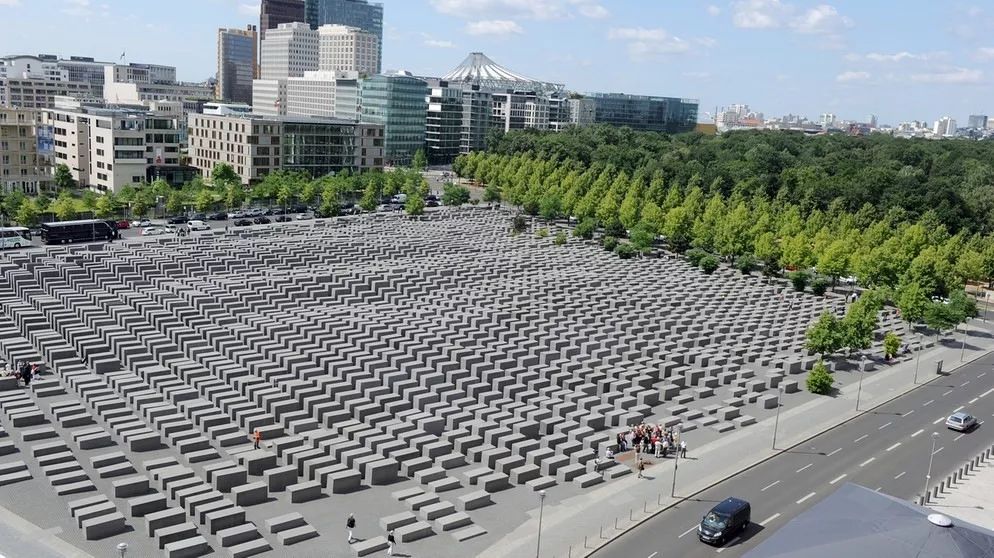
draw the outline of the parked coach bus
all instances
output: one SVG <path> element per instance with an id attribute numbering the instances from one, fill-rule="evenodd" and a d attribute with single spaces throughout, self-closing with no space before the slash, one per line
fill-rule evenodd
<path id="1" fill-rule="evenodd" d="M 29 229 L 25 227 L 0 227 L 0 250 L 15 248 L 19 248 L 23 246 L 30 246 L 31 235 Z"/>
<path id="2" fill-rule="evenodd" d="M 41 224 L 41 239 L 46 244 L 57 244 L 105 240 L 109 241 L 120 237 L 114 221 L 92 219 L 90 220 L 83 220 L 47 223 Z"/>

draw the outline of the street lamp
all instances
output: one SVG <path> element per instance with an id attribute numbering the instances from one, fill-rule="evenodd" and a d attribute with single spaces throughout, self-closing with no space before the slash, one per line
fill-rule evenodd
<path id="1" fill-rule="evenodd" d="M 546 497 L 546 490 L 539 490 L 540 504 L 540 513 L 538 527 L 538 533 L 536 551 L 536 558 L 539 558 L 540 554 L 542 523 L 544 508 L 544 501 Z"/>
<path id="2" fill-rule="evenodd" d="M 778 391 L 777 410 L 774 429 L 772 445 L 772 449 L 775 450 L 779 419 L 780 414 L 780 410 L 782 406 L 783 388 L 783 384 L 782 379 L 778 386 Z"/>
<path id="3" fill-rule="evenodd" d="M 963 337 L 961 345 L 961 362 L 963 362 L 964 358 L 966 339 L 968 332 L 968 326 L 965 322 L 963 325 L 964 332 L 963 330 Z"/>
<path id="4" fill-rule="evenodd" d="M 125 558 L 126 553 L 128 548 L 128 544 L 124 542 L 120 542 L 116 547 L 117 549 L 120 553 L 121 558 Z"/>
<path id="5" fill-rule="evenodd" d="M 939 435 L 937 432 L 932 432 L 932 442 L 928 468 L 925 480 L 924 490 L 922 500 L 922 506 L 926 502 L 928 497 L 929 485 L 934 454 L 935 454 L 935 447 L 937 439 Z"/>
<path id="6" fill-rule="evenodd" d="M 678 468 L 678 464 L 680 457 L 680 448 L 678 445 L 675 449 L 674 462 L 674 466 L 671 487 L 671 497 L 675 497 L 675 489 L 677 477 Z M 677 425 L 677 435 L 676 439 L 678 439 L 680 444 L 683 442 L 682 437 L 682 425 Z"/>
<path id="7" fill-rule="evenodd" d="M 919 335 L 919 345 L 918 354 L 916 360 L 916 365 L 914 379 L 913 383 L 917 385 L 917 380 L 920 363 L 921 355 L 924 349 L 924 336 L 921 332 Z"/>
<path id="8" fill-rule="evenodd" d="M 861 357 L 860 364 L 860 372 L 858 390 L 857 395 L 856 410 L 859 411 L 859 405 L 860 401 L 862 384 L 865 370 L 866 360 L 865 355 Z"/>

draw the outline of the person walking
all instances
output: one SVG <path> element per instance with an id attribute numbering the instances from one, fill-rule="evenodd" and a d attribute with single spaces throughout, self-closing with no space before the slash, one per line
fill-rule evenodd
<path id="1" fill-rule="evenodd" d="M 22 375 L 22 379 L 24 382 L 25 387 L 29 387 L 32 377 L 32 370 L 31 366 L 26 364 L 23 370 Z"/>
<path id="2" fill-rule="evenodd" d="M 260 430 L 256 429 L 252 435 L 252 439 L 254 444 L 254 449 L 260 449 L 261 439 L 262 441 L 262 435 Z"/>
<path id="3" fill-rule="evenodd" d="M 637 465 L 638 473 L 637 478 L 643 478 L 643 474 L 645 466 L 645 463 L 643 459 L 639 458 Z"/>
<path id="4" fill-rule="evenodd" d="M 686 458 L 687 450 L 687 445 L 685 441 L 681 440 L 679 444 L 680 444 L 680 457 L 682 458 Z"/>
<path id="5" fill-rule="evenodd" d="M 356 521 L 354 517 L 354 514 L 350 513 L 347 519 L 346 525 L 348 533 L 348 538 L 347 543 L 351 544 L 353 540 L 353 531 L 356 525 Z"/>
<path id="6" fill-rule="evenodd" d="M 387 539 L 388 545 L 388 553 L 387 551 L 388 556 L 392 556 L 394 547 L 396 543 L 395 542 L 394 530 L 391 529 L 388 533 Z"/>

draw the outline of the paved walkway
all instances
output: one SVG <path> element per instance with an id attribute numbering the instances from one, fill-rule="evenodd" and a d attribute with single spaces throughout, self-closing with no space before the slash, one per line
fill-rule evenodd
<path id="1" fill-rule="evenodd" d="M 987 460 L 979 465 L 971 472 L 945 490 L 938 498 L 931 500 L 927 506 L 936 511 L 990 530 L 994 530 L 994 462 Z M 937 478 L 936 483 L 945 479 L 948 483 L 948 478 L 943 479 Z"/>
<path id="2" fill-rule="evenodd" d="M 775 419 L 768 419 L 698 448 L 689 447 L 688 458 L 679 462 L 675 498 L 670 497 L 675 460 L 669 459 L 645 469 L 648 479 L 639 479 L 634 475 L 603 485 L 587 493 L 545 507 L 542 513 L 541 558 L 574 558 L 588 555 L 617 536 L 658 512 L 680 502 L 679 497 L 688 497 L 866 411 L 912 390 L 917 358 L 910 359 L 865 375 L 860 394 L 860 411 L 856 411 L 857 393 L 860 389 L 856 372 L 839 372 L 835 374 L 838 392 L 835 396 L 816 399 L 793 408 L 785 406 L 781 411 L 777 433 L 777 451 L 771 449 Z M 482 558 L 496 558 L 530 556 L 535 553 L 539 510 L 538 506 L 527 512 L 532 518 L 482 553 Z M 945 371 L 950 372 L 961 364 L 960 334 L 956 341 L 928 349 L 920 355 L 919 384 L 936 378 L 936 363 L 941 360 Z M 972 361 L 994 349 L 989 325 L 975 319 L 963 356 L 963 362 Z"/>

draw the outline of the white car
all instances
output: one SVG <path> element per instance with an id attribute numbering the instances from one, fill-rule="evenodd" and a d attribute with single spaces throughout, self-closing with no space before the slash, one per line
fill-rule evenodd
<path id="1" fill-rule="evenodd" d="M 165 229 L 160 227 L 147 227 L 143 229 L 141 234 L 144 236 L 150 236 L 166 234 L 169 232 Z"/>
<path id="2" fill-rule="evenodd" d="M 203 221 L 199 220 L 191 220 L 186 224 L 190 231 L 208 231 L 212 228 Z"/>
<path id="3" fill-rule="evenodd" d="M 146 219 L 139 220 L 135 220 L 131 222 L 131 226 L 135 228 L 152 226 L 150 220 Z"/>

